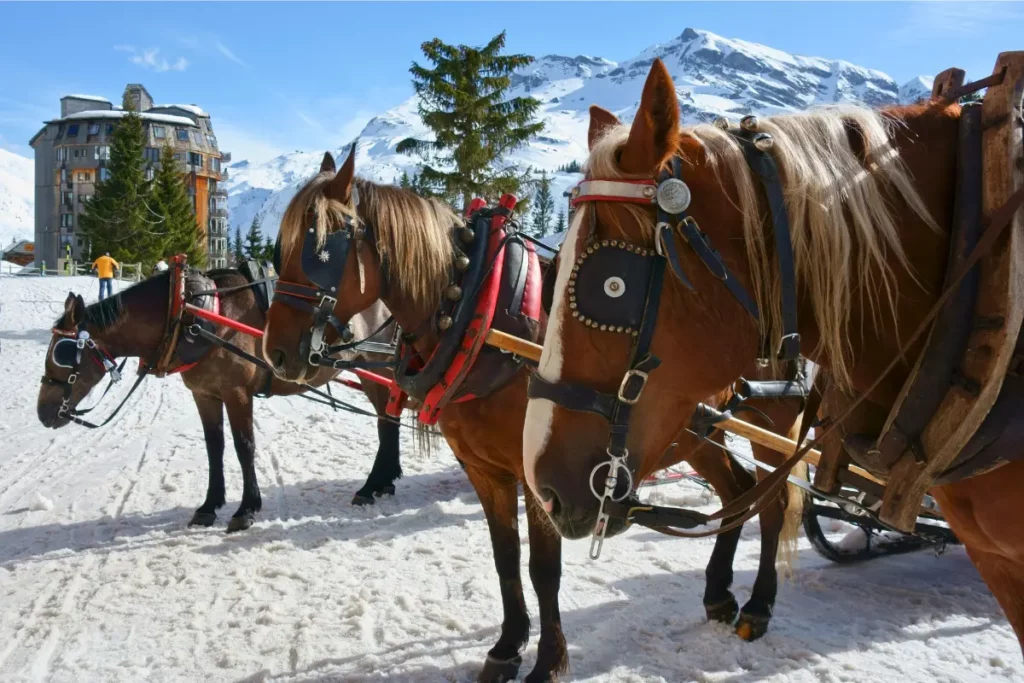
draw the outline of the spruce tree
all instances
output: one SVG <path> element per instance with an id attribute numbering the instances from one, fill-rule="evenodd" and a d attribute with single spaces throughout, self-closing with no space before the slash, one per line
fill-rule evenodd
<path id="1" fill-rule="evenodd" d="M 243 249 L 243 243 L 240 229 L 236 225 L 233 243 L 231 249 L 234 261 L 234 266 L 237 267 L 245 260 Z"/>
<path id="2" fill-rule="evenodd" d="M 263 242 L 260 230 L 260 224 L 258 216 L 253 219 L 245 238 L 243 249 L 244 255 L 246 259 L 257 260 L 261 259 L 263 251 Z"/>
<path id="3" fill-rule="evenodd" d="M 556 219 L 555 228 L 555 232 L 564 232 L 567 230 L 566 217 L 566 213 L 564 208 L 560 209 Z"/>
<path id="4" fill-rule="evenodd" d="M 513 71 L 534 62 L 530 55 L 500 55 L 506 43 L 504 31 L 482 48 L 460 45 L 448 45 L 436 38 L 420 46 L 433 69 L 414 63 L 410 70 L 415 91 L 419 97 L 418 111 L 424 124 L 434 133 L 434 140 L 405 139 L 396 147 L 399 153 L 415 152 L 428 161 L 436 161 L 440 166 L 425 164 L 420 173 L 421 182 L 449 201 L 461 203 L 464 208 L 475 195 L 492 200 L 504 192 L 518 193 L 526 180 L 521 172 L 512 165 L 502 163 L 508 153 L 525 144 L 543 129 L 543 123 L 532 121 L 540 103 L 528 97 L 507 98 Z"/>
<path id="5" fill-rule="evenodd" d="M 533 212 L 532 231 L 533 236 L 540 237 L 548 235 L 551 231 L 551 225 L 554 209 L 554 202 L 551 190 L 551 178 L 543 171 L 536 183 Z"/>
<path id="6" fill-rule="evenodd" d="M 116 124 L 110 145 L 110 154 L 106 166 L 110 176 L 98 183 L 94 194 L 81 217 L 80 229 L 91 249 L 90 259 L 107 252 L 118 262 L 142 261 L 152 263 L 158 258 L 161 239 L 160 216 L 150 210 L 150 184 L 145 177 L 144 154 L 146 139 L 142 119 L 134 109 L 131 100 L 125 96 L 123 103 L 125 114 Z"/>
<path id="7" fill-rule="evenodd" d="M 168 143 L 161 150 L 160 165 L 153 180 L 152 195 L 152 203 L 153 213 L 159 215 L 161 222 L 159 229 L 162 234 L 157 258 L 185 253 L 189 264 L 200 268 L 206 264 L 207 251 L 205 247 L 206 237 L 204 232 L 198 224 L 190 197 L 186 178 L 182 173 L 174 156 L 174 150 Z"/>
<path id="8" fill-rule="evenodd" d="M 266 261 L 272 261 L 275 244 L 268 236 L 264 236 L 264 240 L 262 245 L 261 260 Z"/>
<path id="9" fill-rule="evenodd" d="M 398 182 L 399 187 L 407 189 L 411 187 L 411 182 L 409 176 L 407 172 L 403 170 Z"/>

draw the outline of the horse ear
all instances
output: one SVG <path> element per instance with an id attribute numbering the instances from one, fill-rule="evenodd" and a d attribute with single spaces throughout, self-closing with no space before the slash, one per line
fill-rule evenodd
<path id="1" fill-rule="evenodd" d="M 331 172 L 332 173 L 336 171 L 335 161 L 333 157 L 329 151 L 326 152 L 322 161 L 319 173 Z"/>
<path id="2" fill-rule="evenodd" d="M 676 150 L 679 139 L 679 109 L 675 87 L 666 68 L 660 59 L 655 59 L 644 87 L 642 98 L 627 141 L 621 151 L 620 166 L 625 173 L 648 174 L 659 168 Z"/>
<path id="3" fill-rule="evenodd" d="M 331 183 L 327 192 L 328 196 L 344 203 L 348 203 L 351 197 L 353 181 L 355 176 L 354 172 L 356 149 L 356 143 L 354 142 L 351 147 L 349 154 L 347 158 Z"/>
<path id="4" fill-rule="evenodd" d="M 65 319 L 66 327 L 71 328 L 75 327 L 84 320 L 86 306 L 84 300 L 80 295 L 76 295 L 71 291 L 65 301 Z"/>
<path id="5" fill-rule="evenodd" d="M 606 133 L 610 129 L 616 126 L 620 125 L 620 121 L 614 114 L 603 108 L 593 104 L 590 108 L 590 121 L 588 133 L 588 149 L 592 150 L 596 141 Z"/>

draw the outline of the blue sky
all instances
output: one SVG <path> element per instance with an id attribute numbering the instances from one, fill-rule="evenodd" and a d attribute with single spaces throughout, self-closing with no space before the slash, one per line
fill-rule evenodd
<path id="1" fill-rule="evenodd" d="M 919 75 L 932 75 L 954 64 L 967 70 L 970 78 L 988 76 L 998 52 L 1024 48 L 1024 4 L 931 2 L 655 3 L 585 2 L 477 3 L 254 3 L 220 3 L 0 3 L 0 146 L 31 157 L 27 142 L 46 118 L 57 117 L 60 97 L 71 92 L 101 95 L 116 101 L 127 82 L 143 82 L 159 103 L 196 103 L 210 111 L 223 149 L 234 152 L 234 159 L 264 160 L 282 152 L 335 148 L 354 137 L 370 117 L 402 102 L 411 94 L 408 66 L 421 56 L 419 44 L 436 36 L 448 42 L 481 44 L 504 28 L 508 32 L 508 49 L 529 54 L 588 54 L 623 62 L 654 43 L 668 41 L 690 27 L 768 45 L 793 53 L 839 59 L 884 71 L 901 83 Z"/>

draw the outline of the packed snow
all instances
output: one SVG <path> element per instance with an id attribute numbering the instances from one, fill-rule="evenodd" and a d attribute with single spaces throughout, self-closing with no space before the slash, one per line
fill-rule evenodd
<path id="1" fill-rule="evenodd" d="M 408 432 L 402 440 L 404 476 L 397 484 L 397 495 L 365 510 L 348 502 L 368 473 L 377 444 L 374 423 L 292 398 L 263 400 L 256 406 L 257 464 L 265 504 L 254 528 L 228 537 L 224 526 L 240 497 L 240 475 L 229 443 L 225 452 L 228 502 L 215 529 L 185 528 L 206 490 L 207 464 L 197 413 L 179 378 L 147 379 L 123 413 L 106 428 L 46 430 L 36 421 L 35 402 L 52 325 L 70 289 L 95 298 L 95 278 L 0 277 L 0 444 L 0 681 L 103 681 L 396 681 L 422 683 L 473 681 L 498 633 L 502 606 L 485 522 L 473 490 L 446 447 L 418 455 Z M 588 542 L 565 543 L 561 606 L 572 666 L 568 681 L 656 683 L 688 681 L 1024 681 L 1024 665 L 1012 631 L 961 548 L 878 559 L 859 566 L 838 566 L 821 559 L 802 540 L 794 576 L 781 588 L 770 632 L 757 643 L 740 642 L 725 626 L 705 622 L 701 599 L 711 540 L 682 541 L 636 529 L 607 543 L 600 561 L 587 560 Z M 748 528 L 736 556 L 735 591 L 745 601 L 754 579 L 759 549 L 757 528 Z M 646 494 L 667 502 L 716 507 L 695 484 L 674 482 Z M 532 588 L 526 590 L 534 626 L 522 673 L 533 665 L 539 620 Z M 525 512 L 520 511 L 523 574 L 528 586 Z M 127 381 L 106 397 L 100 415 L 118 402 Z"/>
<path id="2" fill-rule="evenodd" d="M 0 147 L 0 249 L 7 247 L 14 241 L 34 238 L 34 161 Z"/>
<path id="3" fill-rule="evenodd" d="M 516 73 L 512 79 L 511 96 L 530 96 L 540 100 L 539 118 L 546 124 L 543 133 L 508 158 L 521 167 L 553 174 L 552 190 L 558 207 L 565 207 L 563 193 L 582 178 L 579 174 L 554 173 L 559 166 L 585 160 L 590 105 L 599 104 L 629 123 L 635 114 L 646 77 L 655 58 L 662 59 L 673 76 L 684 122 L 690 124 L 724 116 L 736 122 L 746 114 L 768 115 L 793 112 L 820 105 L 854 102 L 874 107 L 913 102 L 930 94 L 930 78 L 916 78 L 901 87 L 884 73 L 837 60 L 793 55 L 770 47 L 688 28 L 671 41 L 654 45 L 621 64 L 600 57 L 546 55 Z M 265 234 L 275 237 L 285 208 L 300 186 L 318 171 L 324 150 L 307 150 L 286 154 L 260 164 L 241 159 L 230 167 L 230 179 L 225 185 L 229 193 L 230 225 L 244 233 L 257 217 Z M 397 144 L 407 137 L 430 137 L 418 115 L 416 96 L 369 121 L 357 138 L 357 173 L 370 180 L 395 184 L 404 171 L 413 176 L 422 161 L 416 157 L 395 152 Z M 346 155 L 349 149 L 330 150 L 337 155 Z"/>

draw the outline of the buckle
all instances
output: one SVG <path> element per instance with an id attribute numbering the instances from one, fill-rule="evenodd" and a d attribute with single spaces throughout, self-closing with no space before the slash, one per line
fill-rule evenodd
<path id="1" fill-rule="evenodd" d="M 329 301 L 331 304 L 329 310 L 333 311 L 334 306 L 337 304 L 337 298 L 329 295 L 323 295 L 319 304 L 317 308 L 323 309 L 325 302 Z"/>
<path id="2" fill-rule="evenodd" d="M 635 369 L 630 369 L 625 373 L 617 393 L 618 400 L 629 405 L 634 405 L 639 401 L 648 379 L 649 375 L 647 372 Z M 627 396 L 626 391 L 631 388 L 628 385 L 633 378 L 637 378 L 641 381 L 635 392 Z"/>

